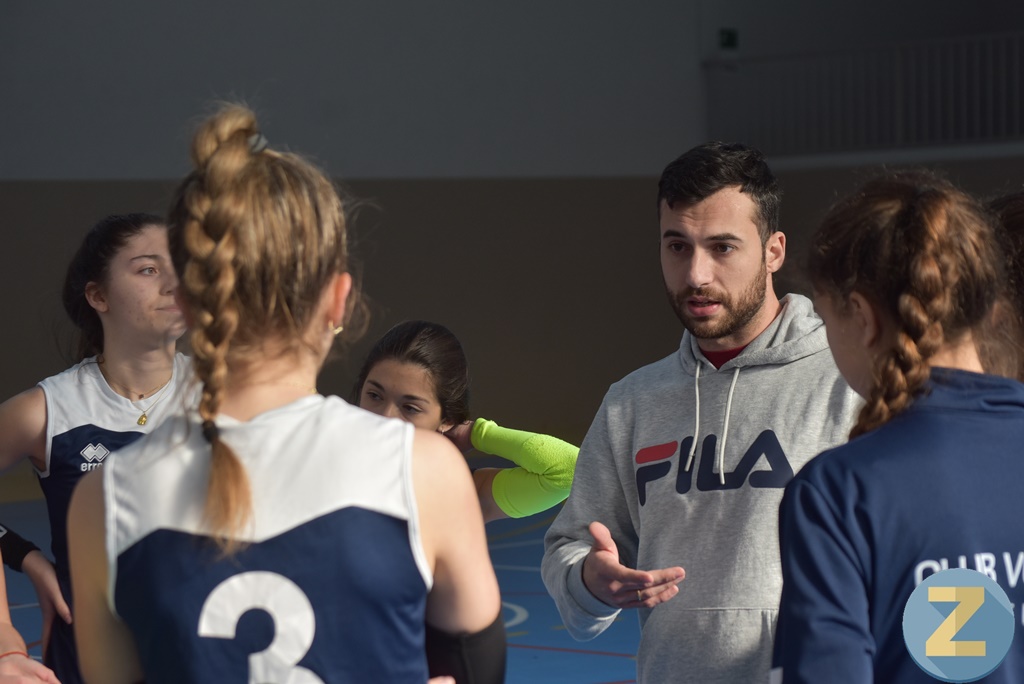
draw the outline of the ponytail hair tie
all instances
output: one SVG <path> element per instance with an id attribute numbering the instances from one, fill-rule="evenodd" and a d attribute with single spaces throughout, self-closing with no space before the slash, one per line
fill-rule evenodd
<path id="1" fill-rule="evenodd" d="M 247 138 L 250 149 L 253 154 L 257 154 L 265 150 L 269 145 L 267 138 L 260 133 L 255 133 Z"/>
<path id="2" fill-rule="evenodd" d="M 208 443 L 213 444 L 219 437 L 219 429 L 214 420 L 203 420 L 202 427 L 202 432 L 204 437 Z"/>

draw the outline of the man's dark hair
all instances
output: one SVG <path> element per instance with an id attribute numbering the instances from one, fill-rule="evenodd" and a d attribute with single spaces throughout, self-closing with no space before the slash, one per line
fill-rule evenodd
<path id="1" fill-rule="evenodd" d="M 777 181 L 760 150 L 741 144 L 714 141 L 694 147 L 667 165 L 659 179 L 658 198 L 658 210 L 660 214 L 663 199 L 669 208 L 696 204 L 725 188 L 738 186 L 740 191 L 750 196 L 757 209 L 755 218 L 763 245 L 770 235 L 779 230 L 779 210 L 781 194 Z"/>

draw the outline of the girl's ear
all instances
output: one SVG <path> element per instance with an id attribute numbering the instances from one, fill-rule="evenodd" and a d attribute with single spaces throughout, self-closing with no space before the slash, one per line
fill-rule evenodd
<path id="1" fill-rule="evenodd" d="M 352 287 L 352 278 L 350 274 L 346 273 L 342 273 L 335 276 L 333 280 L 328 286 L 328 298 L 327 307 L 329 320 L 339 326 L 345 319 L 345 312 L 348 296 Z"/>
<path id="2" fill-rule="evenodd" d="M 106 313 L 109 309 L 109 305 L 105 297 L 105 294 L 99 284 L 93 281 L 89 281 L 85 286 L 84 293 L 87 303 L 95 310 L 99 313 Z"/>
<path id="3" fill-rule="evenodd" d="M 871 349 L 877 346 L 882 340 L 883 332 L 882 318 L 879 311 L 870 300 L 855 290 L 849 297 L 849 310 L 860 342 L 866 349 Z"/>

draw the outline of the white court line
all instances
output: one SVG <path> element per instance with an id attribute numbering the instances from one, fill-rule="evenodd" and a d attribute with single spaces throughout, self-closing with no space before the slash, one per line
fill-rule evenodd
<path id="1" fill-rule="evenodd" d="M 27 604 L 10 605 L 9 608 L 12 611 L 21 609 L 26 608 L 38 608 L 40 604 L 36 603 L 29 603 Z"/>
<path id="2" fill-rule="evenodd" d="M 506 602 L 502 602 L 502 606 L 513 612 L 512 618 L 504 624 L 506 629 L 517 626 L 527 620 L 529 616 L 528 611 L 523 607 L 519 605 Z"/>

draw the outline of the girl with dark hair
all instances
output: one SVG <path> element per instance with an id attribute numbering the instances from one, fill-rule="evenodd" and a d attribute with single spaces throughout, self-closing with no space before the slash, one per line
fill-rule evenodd
<path id="1" fill-rule="evenodd" d="M 904 610 L 916 586 L 944 567 L 963 567 L 987 573 L 1018 607 L 1024 600 L 1020 558 L 1024 528 L 1020 514 L 1020 484 L 1024 479 L 1024 386 L 1011 379 L 984 374 L 977 346 L 996 296 L 1005 288 L 1004 260 L 994 222 L 978 203 L 943 180 L 926 173 L 904 173 L 877 178 L 832 208 L 812 240 L 810 266 L 816 308 L 825 322 L 831 350 L 845 379 L 866 401 L 848 443 L 821 454 L 801 470 L 787 486 L 780 513 L 783 588 L 775 648 L 776 682 L 901 682 L 934 681 L 911 656 L 912 640 L 904 641 Z M 1003 664 L 986 677 L 988 682 L 1020 682 L 1024 667 L 1024 631 L 1018 627 Z"/>
<path id="2" fill-rule="evenodd" d="M 1024 382 L 1024 349 L 1021 344 L 1024 337 L 1024 189 L 989 200 L 987 207 L 995 216 L 1002 230 L 1004 261 L 1007 267 L 1008 281 L 1007 292 L 998 297 L 994 305 L 989 327 L 980 341 L 979 350 L 987 372 L 1014 377 Z"/>
<path id="3" fill-rule="evenodd" d="M 1003 195 L 989 201 L 987 206 L 995 215 L 1003 229 L 1006 253 L 1005 258 L 1008 268 L 1008 275 L 1013 299 L 1018 312 L 1024 312 L 1024 190 L 1017 191 Z"/>
<path id="4" fill-rule="evenodd" d="M 444 433 L 465 453 L 472 449 L 509 459 L 517 465 L 513 468 L 480 468 L 472 471 L 485 521 L 529 516 L 559 504 L 568 497 L 579 448 L 556 438 L 505 428 L 485 419 L 469 420 L 469 376 L 466 356 L 457 338 L 444 326 L 424 321 L 409 321 L 394 326 L 373 347 L 362 367 L 355 386 L 355 401 L 361 407 L 379 415 L 401 419 L 419 427 Z"/>
<path id="5" fill-rule="evenodd" d="M 269 148 L 250 109 L 228 105 L 198 128 L 192 144 L 193 170 L 177 188 L 169 213 L 171 251 L 182 282 L 178 293 L 189 322 L 194 369 L 202 391 L 198 409 L 166 419 L 152 434 L 108 458 L 102 471 L 87 476 L 77 488 L 70 512 L 70 545 L 81 668 L 89 680 L 111 684 L 138 682 L 427 682 L 428 673 L 484 683 L 503 681 L 505 642 L 499 593 L 471 480 L 456 449 L 440 436 L 371 415 L 315 390 L 316 378 L 352 305 L 345 223 L 341 200 L 325 174 L 300 157 Z"/>
<path id="6" fill-rule="evenodd" d="M 146 214 L 106 216 L 88 232 L 68 267 L 63 293 L 64 308 L 80 332 L 79 363 L 0 404 L 0 468 L 6 469 L 27 458 L 35 469 L 47 504 L 57 577 L 63 597 L 70 597 L 66 527 L 69 502 L 73 488 L 86 472 L 101 465 L 109 454 L 139 438 L 182 402 L 190 373 L 188 359 L 174 352 L 176 341 L 184 332 L 184 321 L 173 295 L 178 283 L 168 251 L 167 230 L 161 218 Z M 44 615 L 44 660 L 65 684 L 80 682 L 74 641 L 66 606 L 60 621 Z"/>

